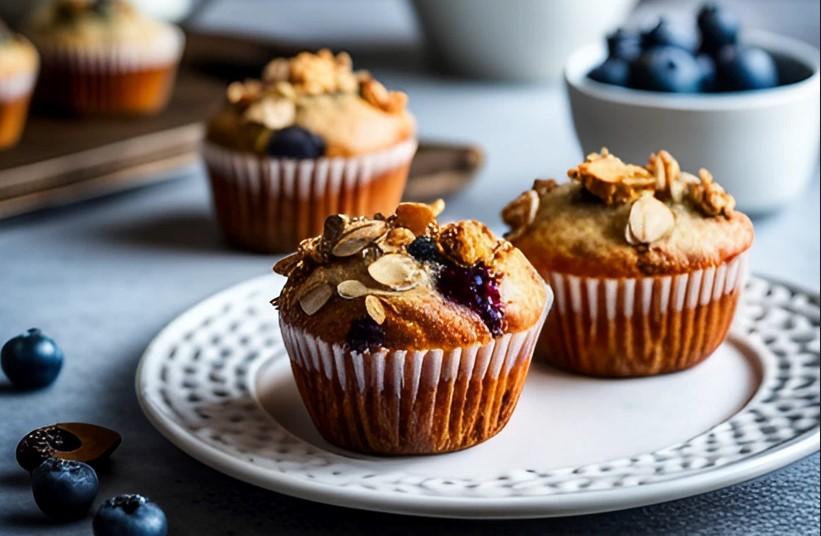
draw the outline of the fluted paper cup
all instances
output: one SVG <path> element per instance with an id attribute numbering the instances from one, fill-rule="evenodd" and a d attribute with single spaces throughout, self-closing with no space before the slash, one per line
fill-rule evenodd
<path id="1" fill-rule="evenodd" d="M 446 350 L 440 349 L 413 351 L 383 349 L 375 352 L 352 352 L 337 344 L 330 344 L 281 321 L 280 325 L 298 389 L 310 416 L 322 436 L 329 442 L 345 449 L 362 453 L 390 455 L 443 453 L 467 448 L 493 437 L 505 426 L 513 412 L 525 381 L 538 335 L 544 320 L 544 315 L 531 329 L 501 336 L 484 345 L 477 344 Z"/>
<path id="2" fill-rule="evenodd" d="M 564 369 L 595 376 L 645 376 L 684 370 L 705 360 L 726 338 L 746 278 L 747 262 L 745 253 L 721 265 L 678 275 L 619 279 L 585 277 L 539 270 L 554 289 L 557 307 L 546 323 L 536 351 L 537 358 Z"/>
<path id="3" fill-rule="evenodd" d="M 161 32 L 158 37 L 143 45 L 134 43 L 91 46 L 61 46 L 50 44 L 37 43 L 42 57 L 42 82 L 38 86 L 38 99 L 52 108 L 75 113 L 146 114 L 156 113 L 165 107 L 170 97 L 185 39 L 182 31 L 170 25 L 165 32 Z"/>
<path id="4" fill-rule="evenodd" d="M 0 149 L 12 146 L 17 143 L 23 130 L 25 123 L 32 91 L 36 77 L 36 71 L 31 71 L 12 75 L 0 76 Z"/>
<path id="5" fill-rule="evenodd" d="M 203 144 L 203 156 L 208 170 L 217 219 L 228 241 L 243 248 L 263 252 L 287 252 L 295 250 L 301 239 L 322 234 L 324 219 L 331 214 L 343 213 L 353 216 L 372 216 L 378 212 L 391 214 L 401 199 L 410 165 L 417 146 L 416 139 L 409 139 L 383 151 L 348 158 L 336 157 L 301 160 L 267 157 L 229 149 L 210 142 Z"/>

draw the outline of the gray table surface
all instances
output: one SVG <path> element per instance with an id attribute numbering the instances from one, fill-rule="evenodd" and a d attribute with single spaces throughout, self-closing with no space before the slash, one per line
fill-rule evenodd
<path id="1" fill-rule="evenodd" d="M 122 492 L 143 492 L 159 502 L 168 514 L 173 534 L 272 534 L 315 533 L 358 534 L 374 529 L 385 534 L 432 532 L 491 534 L 505 532 L 528 534 L 817 534 L 819 530 L 819 460 L 818 453 L 755 481 L 680 501 L 613 513 L 561 519 L 506 522 L 475 522 L 436 520 L 361 512 L 311 503 L 258 489 L 217 473 L 181 453 L 149 425 L 138 408 L 133 387 L 134 371 L 141 353 L 156 332 L 186 308 L 219 289 L 269 271 L 274 258 L 233 251 L 224 246 L 211 216 L 207 188 L 200 166 L 176 171 L 173 181 L 108 198 L 44 212 L 0 223 L 0 340 L 36 325 L 60 341 L 67 356 L 65 369 L 53 387 L 33 393 L 18 393 L 0 380 L 0 534 L 89 534 L 89 521 L 55 525 L 43 518 L 32 501 L 27 475 L 14 463 L 13 450 L 20 437 L 35 427 L 60 421 L 90 421 L 121 431 L 125 439 L 110 467 L 101 473 L 101 499 Z M 379 76 L 408 91 L 424 137 L 476 141 L 488 151 L 488 162 L 475 184 L 449 201 L 445 218 L 479 217 L 501 231 L 498 211 L 502 202 L 527 187 L 535 176 L 560 175 L 580 157 L 560 87 L 523 87 L 441 78 L 414 71 L 378 68 Z M 817 175 L 807 192 L 784 212 L 756 221 L 757 241 L 752 254 L 752 270 L 819 290 L 819 181 Z"/>

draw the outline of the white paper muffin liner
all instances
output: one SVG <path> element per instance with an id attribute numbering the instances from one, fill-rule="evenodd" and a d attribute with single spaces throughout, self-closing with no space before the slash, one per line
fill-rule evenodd
<path id="1" fill-rule="evenodd" d="M 0 101 L 9 101 L 18 99 L 31 93 L 36 79 L 36 71 L 30 71 L 32 72 L 17 73 L 13 75 L 0 76 Z"/>
<path id="2" fill-rule="evenodd" d="M 586 277 L 556 272 L 541 272 L 544 278 L 555 291 L 557 308 L 543 332 L 536 354 L 561 367 L 594 375 L 619 376 L 645 375 L 678 370 L 691 366 L 706 358 L 725 337 L 748 271 L 748 261 L 746 252 L 720 265 L 677 275 L 630 278 L 608 278 Z"/>
<path id="3" fill-rule="evenodd" d="M 294 249 L 301 239 L 320 234 L 325 217 L 337 213 L 372 216 L 376 212 L 391 213 L 401 199 L 409 166 L 417 147 L 416 139 L 409 139 L 385 150 L 348 158 L 332 157 L 303 160 L 267 157 L 229 149 L 207 142 L 203 144 L 202 154 L 208 169 L 217 216 L 223 230 L 230 241 L 247 248 L 263 251 L 289 251 Z"/>
<path id="4" fill-rule="evenodd" d="M 341 345 L 328 343 L 280 320 L 283 338 L 303 400 L 317 428 L 328 441 L 344 448 L 363 452 L 397 454 L 445 452 L 469 447 L 493 436 L 503 428 L 513 411 L 524 383 L 539 333 L 552 301 L 549 291 L 545 310 L 538 322 L 528 330 L 505 334 L 483 345 L 476 344 L 447 350 L 438 349 L 413 351 L 383 349 L 366 353 L 350 351 Z"/>

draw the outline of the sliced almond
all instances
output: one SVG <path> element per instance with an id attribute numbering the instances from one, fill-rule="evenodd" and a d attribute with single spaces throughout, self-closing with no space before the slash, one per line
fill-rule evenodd
<path id="1" fill-rule="evenodd" d="M 399 204 L 396 210 L 396 225 L 403 227 L 408 229 L 416 235 L 424 234 L 427 229 L 428 225 L 436 221 L 436 214 L 433 209 L 432 206 L 424 203 L 407 202 Z"/>
<path id="2" fill-rule="evenodd" d="M 413 232 L 406 228 L 402 227 L 397 227 L 390 230 L 385 236 L 383 240 L 379 242 L 379 249 L 385 253 L 396 253 L 402 250 L 402 248 L 407 246 L 413 242 L 416 238 Z"/>
<path id="3" fill-rule="evenodd" d="M 384 323 L 386 316 L 386 312 L 380 299 L 373 295 L 367 295 L 365 299 L 365 305 L 368 315 L 379 325 Z"/>
<path id="4" fill-rule="evenodd" d="M 433 211 L 435 216 L 439 216 L 444 210 L 446 205 L 444 199 L 439 198 L 431 202 L 429 205 Z"/>
<path id="5" fill-rule="evenodd" d="M 629 232 L 637 243 L 648 244 L 655 242 L 669 233 L 675 225 L 674 215 L 666 205 L 651 195 L 644 195 L 633 204 L 630 211 L 628 224 Z"/>
<path id="6" fill-rule="evenodd" d="M 357 253 L 380 238 L 386 233 L 387 229 L 385 222 L 378 220 L 368 220 L 360 222 L 353 223 L 347 228 L 333 247 L 331 251 L 334 256 L 341 257 L 347 257 Z"/>
<path id="7" fill-rule="evenodd" d="M 283 98 L 276 98 L 266 97 L 251 104 L 244 112 L 244 118 L 250 122 L 262 125 L 271 130 L 276 130 L 284 128 L 292 124 L 296 115 L 296 107 L 293 101 Z"/>
<path id="8" fill-rule="evenodd" d="M 274 272 L 285 276 L 289 276 L 301 261 L 303 256 L 299 253 L 294 253 L 287 256 L 280 260 L 274 265 L 273 270 Z"/>
<path id="9" fill-rule="evenodd" d="M 314 314 L 324 306 L 333 294 L 333 288 L 325 282 L 312 288 L 303 294 L 299 301 L 300 306 L 305 313 L 310 316 Z"/>
<path id="10" fill-rule="evenodd" d="M 368 295 L 372 290 L 359 281 L 355 280 L 346 280 L 338 284 L 336 289 L 339 296 L 345 299 L 353 299 Z"/>
<path id="11" fill-rule="evenodd" d="M 408 255 L 398 254 L 388 254 L 381 257 L 368 266 L 368 272 L 375 281 L 394 290 L 406 290 L 412 288 L 418 284 L 422 278 L 423 274 L 415 260 Z"/>

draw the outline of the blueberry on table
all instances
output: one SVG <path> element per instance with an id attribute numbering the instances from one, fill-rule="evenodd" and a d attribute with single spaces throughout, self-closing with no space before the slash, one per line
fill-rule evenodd
<path id="1" fill-rule="evenodd" d="M 323 156 L 325 152 L 325 143 L 322 138 L 303 128 L 295 126 L 292 126 L 273 133 L 268 144 L 267 150 L 267 154 L 274 157 L 300 159 L 308 159 L 317 158 Z"/>
<path id="2" fill-rule="evenodd" d="M 17 336 L 7 341 L 0 351 L 0 363 L 4 372 L 13 385 L 21 388 L 30 389 L 42 387 L 49 385 L 56 379 L 63 365 L 63 352 L 55 342 L 38 329 L 30 329 L 25 333 Z"/>
<path id="3" fill-rule="evenodd" d="M 740 24 L 734 13 L 714 3 L 707 3 L 702 6 L 698 14 L 697 21 L 701 36 L 701 51 L 710 54 L 717 54 L 724 46 L 737 44 Z"/>
<path id="4" fill-rule="evenodd" d="M 652 91 L 680 93 L 695 93 L 701 91 L 703 75 L 702 69 L 695 57 L 685 50 L 675 47 L 657 47 L 644 52 L 640 58 L 632 64 L 631 73 L 631 80 L 634 88 Z"/>
<path id="5" fill-rule="evenodd" d="M 618 58 L 626 60 L 632 60 L 639 56 L 641 52 L 641 38 L 639 34 L 620 28 L 607 35 L 606 39 L 609 58 Z"/>
<path id="6" fill-rule="evenodd" d="M 93 521 L 93 535 L 98 536 L 165 536 L 168 531 L 166 516 L 157 504 L 138 494 L 125 494 L 107 500 L 98 510 Z"/>
<path id="7" fill-rule="evenodd" d="M 624 87 L 630 86 L 630 64 L 626 59 L 614 57 L 609 57 L 601 64 L 588 73 L 589 78 L 598 82 Z"/>
<path id="8" fill-rule="evenodd" d="M 50 458 L 41 463 L 32 473 L 31 483 L 34 499 L 41 511 L 50 517 L 60 520 L 67 520 L 80 519 L 86 515 L 98 492 L 98 478 L 93 468 L 82 462 Z"/>
<path id="9" fill-rule="evenodd" d="M 661 17 L 653 28 L 642 33 L 641 38 L 641 43 L 642 47 L 645 51 L 656 47 L 675 47 L 692 53 L 696 50 L 698 43 L 697 36 L 686 27 L 672 23 L 668 19 Z"/>
<path id="10" fill-rule="evenodd" d="M 717 62 L 718 79 L 722 89 L 733 91 L 753 90 L 771 88 L 777 86 L 779 81 L 777 65 L 772 56 L 763 49 L 751 47 L 737 47 L 729 46 L 723 48 L 719 54 Z"/>

